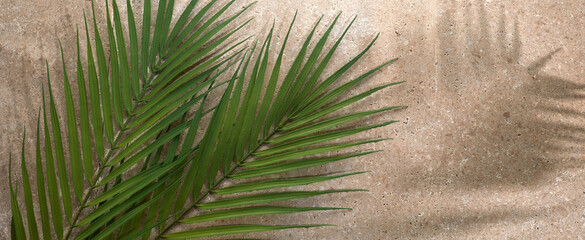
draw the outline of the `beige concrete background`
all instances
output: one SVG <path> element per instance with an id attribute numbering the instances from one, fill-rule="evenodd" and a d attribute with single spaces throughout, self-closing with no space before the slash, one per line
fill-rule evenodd
<path id="1" fill-rule="evenodd" d="M 257 18 L 244 32 L 264 37 L 272 20 L 276 19 L 277 37 L 281 42 L 295 9 L 300 11 L 290 49 L 295 51 L 320 14 L 325 14 L 324 22 L 330 23 L 336 13 L 343 11 L 340 24 L 333 30 L 336 37 L 353 14 L 359 17 L 335 57 L 334 66 L 339 66 L 366 46 L 377 32 L 381 33 L 379 40 L 361 63 L 357 64 L 345 80 L 393 57 L 401 57 L 400 61 L 385 69 L 351 92 L 354 93 L 389 82 L 407 80 L 406 84 L 384 90 L 346 111 L 393 105 L 409 105 L 408 109 L 366 119 L 371 122 L 398 119 L 400 123 L 372 131 L 358 137 L 391 137 L 395 140 L 363 146 L 358 149 L 384 149 L 382 153 L 325 166 L 313 171 L 320 173 L 370 170 L 370 173 L 310 187 L 315 189 L 338 188 L 366 188 L 371 192 L 333 195 L 294 202 L 298 205 L 352 207 L 352 211 L 303 214 L 248 219 L 263 223 L 331 223 L 339 226 L 312 229 L 283 231 L 252 235 L 273 239 L 585 239 L 585 172 L 583 143 L 585 139 L 584 87 L 585 65 L 585 1 L 526 0 L 518 1 L 492 1 L 388 0 L 348 1 L 260 1 L 244 16 Z M 48 61 L 52 74 L 60 111 L 63 111 L 61 70 L 57 38 L 66 46 L 66 62 L 74 64 L 75 25 L 83 25 L 82 9 L 90 10 L 89 1 L 73 0 L 34 0 L 30 1 L 0 0 L 0 177 L 0 239 L 9 239 L 11 216 L 7 181 L 9 152 L 18 160 L 23 129 L 33 130 L 41 101 L 40 86 L 47 79 L 43 62 Z M 32 150 L 35 134 L 27 134 L 26 145 Z M 22 192 L 19 170 L 12 177 L 18 182 L 17 189 Z M 102 20 L 106 9 L 99 3 L 97 10 Z M 139 13 L 141 2 L 132 1 Z M 177 1 L 178 7 L 185 7 L 185 1 Z M 241 0 L 234 9 L 249 2 Z M 33 151 L 27 151 L 27 157 L 33 159 Z M 19 169 L 19 162 L 12 166 Z"/>

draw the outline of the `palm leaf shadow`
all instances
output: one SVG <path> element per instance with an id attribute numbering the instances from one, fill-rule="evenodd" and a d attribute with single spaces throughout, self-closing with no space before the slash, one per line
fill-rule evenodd
<path id="1" fill-rule="evenodd" d="M 445 3 L 445 10 L 439 21 L 438 34 L 440 41 L 439 69 L 441 88 L 453 105 L 449 113 L 454 123 L 440 133 L 443 139 L 441 149 L 433 152 L 429 163 L 413 167 L 399 178 L 398 188 L 405 193 L 455 191 L 456 195 L 448 198 L 463 198 L 479 191 L 505 191 L 505 189 L 543 187 L 557 171 L 579 168 L 583 166 L 582 155 L 585 151 L 582 143 L 585 138 L 585 115 L 579 105 L 585 95 L 585 84 L 543 73 L 547 64 L 555 60 L 554 55 L 562 49 L 554 50 L 525 65 L 521 64 L 522 43 L 519 32 L 519 24 L 517 18 L 510 24 L 502 5 L 497 24 L 491 24 L 485 1 L 462 4 L 453 2 Z M 546 208 L 538 209 L 508 208 L 494 212 L 487 207 L 483 210 L 455 211 L 450 201 L 440 204 L 444 210 L 424 217 L 400 216 L 395 231 L 391 235 L 419 237 L 441 236 L 446 233 L 454 234 L 454 229 L 468 229 L 499 222 L 517 221 L 551 210 Z M 400 218 L 412 218 L 412 221 L 404 221 Z M 463 17 L 457 14 L 458 10 L 464 12 Z M 479 206 L 485 206 L 483 202 L 478 202 Z"/>

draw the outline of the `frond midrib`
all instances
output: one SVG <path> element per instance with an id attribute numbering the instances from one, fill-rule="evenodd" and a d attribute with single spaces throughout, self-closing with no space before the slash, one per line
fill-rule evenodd
<path id="1" fill-rule="evenodd" d="M 189 206 L 178 212 L 173 214 L 173 215 L 177 214 L 177 217 L 173 219 L 171 223 L 168 226 L 164 227 L 162 231 L 159 231 L 155 238 L 156 239 L 160 238 L 164 234 L 173 226 L 187 213 L 191 210 L 195 208 L 197 204 L 198 204 L 206 197 L 210 194 L 212 190 L 222 183 L 229 175 L 239 168 L 241 163 L 247 159 L 257 150 L 269 140 L 272 136 L 278 132 L 278 128 L 274 128 L 266 137 L 259 141 L 257 146 L 256 146 L 242 157 L 241 159 L 237 160 L 233 167 L 227 172 L 220 176 L 218 180 L 207 189 Z"/>

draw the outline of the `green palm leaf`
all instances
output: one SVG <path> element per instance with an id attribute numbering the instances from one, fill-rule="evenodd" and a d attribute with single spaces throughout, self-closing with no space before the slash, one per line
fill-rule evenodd
<path id="1" fill-rule="evenodd" d="M 277 230 L 285 229 L 298 228 L 308 228 L 326 226 L 332 226 L 330 225 L 285 225 L 281 226 L 267 225 L 230 225 L 226 226 L 218 226 L 192 230 L 173 234 L 163 235 L 163 237 L 170 239 L 189 239 L 205 237 L 212 236 L 218 236 L 222 235 L 244 233 L 257 232 Z"/>
<path id="2" fill-rule="evenodd" d="M 27 212 L 26 216 L 28 225 L 28 230 L 30 239 L 39 239 L 38 231 L 37 226 L 35 214 L 33 210 L 33 203 L 31 187 L 27 168 L 26 167 L 26 162 L 24 154 L 21 157 L 21 168 L 23 180 L 24 195 Z M 26 152 L 25 151 L 26 128 L 23 133 L 22 152 Z M 11 194 L 14 195 L 14 194 L 11 188 Z M 16 220 L 20 217 L 16 216 Z"/>
<path id="3" fill-rule="evenodd" d="M 122 16 L 117 2 L 106 3 L 107 37 L 100 34 L 93 4 L 90 24 L 85 20 L 87 53 L 80 53 L 80 39 L 77 33 L 77 92 L 72 91 L 61 45 L 67 135 L 62 135 L 50 79 L 48 83 L 48 105 L 45 100 L 43 87 L 42 128 L 40 110 L 37 125 L 36 158 L 36 177 L 41 229 L 37 225 L 28 171 L 25 158 L 21 158 L 25 204 L 22 212 L 10 177 L 11 206 L 13 210 L 12 231 L 14 238 L 49 239 L 55 236 L 59 239 L 163 238 L 184 239 L 285 229 L 318 227 L 330 225 L 260 225 L 250 224 L 218 225 L 213 221 L 251 216 L 348 209 L 323 207 L 256 206 L 262 204 L 363 190 L 343 189 L 322 191 L 282 190 L 286 187 L 297 187 L 364 173 L 360 172 L 334 175 L 286 177 L 278 176 L 297 170 L 370 154 L 377 151 L 349 152 L 350 147 L 386 140 L 376 139 L 344 142 L 343 138 L 375 128 L 386 126 L 396 121 L 348 128 L 344 124 L 401 107 L 389 107 L 332 117 L 337 111 L 397 83 L 389 83 L 346 98 L 350 89 L 396 59 L 390 60 L 344 84 L 338 83 L 342 76 L 371 48 L 377 37 L 362 51 L 330 76 L 323 74 L 355 19 L 350 22 L 329 50 L 325 47 L 340 16 L 336 17 L 321 36 L 312 44 L 321 20 L 315 24 L 288 69 L 282 64 L 285 48 L 293 30 L 296 14 L 277 54 L 272 53 L 274 24 L 263 42 L 246 49 L 247 39 L 236 41 L 232 37 L 252 19 L 239 20 L 253 3 L 229 15 L 235 0 L 230 1 L 221 6 L 214 0 L 203 5 L 195 12 L 198 1 L 191 1 L 173 25 L 174 0 L 161 0 L 156 7 L 145 0 L 142 11 L 142 26 L 138 26 L 131 1 L 126 0 L 127 32 L 124 31 Z M 207 226 L 189 226 L 189 231 L 169 232 L 172 226 L 210 222 Z M 199 209 L 199 215 L 186 217 L 191 209 Z M 93 26 L 93 47 L 88 26 Z M 67 149 L 69 154 L 69 169 L 64 156 Z M 46 141 L 43 147 L 39 141 L 42 133 Z M 217 103 L 208 96 L 217 96 L 221 97 Z M 217 196 L 214 201 L 204 200 L 211 195 Z M 87 68 L 83 69 L 82 58 L 87 60 Z M 155 18 L 151 19 L 153 9 L 157 9 Z M 266 175 L 272 179 L 254 178 Z M 230 186 L 223 186 L 226 181 L 233 182 Z M 243 184 L 237 179 L 249 179 Z M 43 170 L 42 148 L 45 156 Z"/>
<path id="4" fill-rule="evenodd" d="M 322 86 L 308 80 L 310 71 L 314 71 L 321 47 L 327 38 L 327 33 L 321 38 L 307 61 L 303 63 L 311 35 L 307 39 L 283 82 L 283 86 L 289 81 L 288 86 L 276 94 L 276 99 L 272 102 L 273 93 L 266 91 L 262 96 L 261 89 L 267 68 L 267 61 L 273 29 L 262 45 L 255 62 L 251 64 L 251 57 L 243 58 L 243 62 L 238 69 L 240 76 L 237 83 L 231 83 L 222 98 L 201 144 L 208 148 L 194 158 L 201 162 L 193 166 L 187 176 L 187 188 L 183 188 L 179 194 L 179 202 L 175 209 L 182 215 L 186 206 L 202 209 L 213 209 L 230 217 L 253 216 L 258 213 L 245 207 L 238 210 L 223 210 L 226 208 L 293 199 L 353 190 L 340 190 L 309 192 L 281 192 L 232 197 L 228 194 L 304 185 L 343 177 L 348 175 L 307 177 L 264 181 L 258 180 L 225 188 L 217 188 L 226 178 L 242 178 L 275 174 L 319 165 L 352 157 L 374 153 L 368 152 L 307 160 L 301 158 L 340 150 L 354 146 L 384 140 L 378 139 L 330 145 L 321 144 L 373 128 L 385 126 L 396 121 L 350 129 L 333 129 L 339 125 L 378 113 L 398 108 L 392 107 L 353 114 L 335 118 L 321 118 L 396 83 L 381 86 L 341 101 L 334 100 L 352 86 L 394 60 L 387 62 L 352 81 L 337 88 L 315 95 L 314 100 L 304 103 L 287 94 L 310 96 Z M 207 194 L 216 194 L 225 195 L 222 199 L 210 202 L 199 203 Z M 191 191 L 196 200 L 190 205 L 185 205 L 180 195 Z M 169 237 L 201 237 L 192 231 L 163 235 Z M 279 70 L 273 70 L 268 89 L 278 78 Z M 251 71 L 247 88 L 242 88 L 250 65 Z M 333 77 L 328 79 L 330 87 L 341 75 L 338 71 Z M 269 98 L 272 107 L 268 107 L 264 102 L 263 96 Z M 315 80 L 321 77 L 318 72 L 325 66 L 318 65 Z M 203 177 L 207 177 L 207 189 L 200 193 L 201 189 L 206 189 Z M 196 221 L 191 218 L 180 221 L 188 223 Z M 295 111 L 304 113 L 293 118 Z M 350 65 L 345 65 L 341 71 L 347 71 Z M 204 231 L 209 228 L 204 228 L 195 231 Z M 240 225 L 232 225 L 235 230 Z M 306 110 L 309 105 L 313 109 Z M 314 135 L 324 131 L 324 134 Z M 207 173 L 200 169 L 207 169 Z M 267 147 L 261 150 L 261 146 Z"/>
<path id="5" fill-rule="evenodd" d="M 13 238 L 20 239 L 26 239 L 26 235 L 23 221 L 21 212 L 18 203 L 15 191 L 13 188 L 11 166 L 9 169 L 9 184 L 11 203 L 12 214 L 11 223 L 11 233 Z M 12 157 L 10 154 L 9 159 L 9 165 L 12 166 Z"/>

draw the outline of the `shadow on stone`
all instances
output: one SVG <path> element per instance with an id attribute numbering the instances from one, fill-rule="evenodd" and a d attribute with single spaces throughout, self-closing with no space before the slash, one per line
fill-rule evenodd
<path id="1" fill-rule="evenodd" d="M 399 178 L 402 192 L 455 190 L 463 196 L 474 191 L 491 192 L 513 186 L 535 186 L 548 181 L 554 172 L 583 166 L 582 158 L 585 149 L 581 146 L 585 138 L 585 113 L 578 108 L 584 96 L 585 84 L 580 84 L 555 76 L 546 75 L 543 70 L 560 49 L 555 50 L 543 57 L 521 64 L 522 46 L 517 17 L 509 25 L 509 17 L 502 5 L 496 27 L 488 18 L 484 0 L 473 4 L 461 4 L 453 2 L 446 2 L 438 26 L 439 47 L 438 62 L 439 89 L 442 93 L 446 121 L 442 130 L 438 130 L 442 136 L 440 149 L 433 150 L 429 161 L 422 165 L 414 166 Z M 452 215 L 447 212 L 432 217 L 436 220 L 426 220 L 429 235 L 434 233 L 430 230 L 442 231 L 440 226 L 452 224 L 460 227 L 502 221 L 512 217 L 530 217 L 530 210 L 522 210 L 512 207 L 496 211 L 480 210 Z M 404 231 L 411 231 L 404 222 Z M 497 29 L 494 34 L 489 29 Z M 447 209 L 456 206 L 446 205 Z"/>

